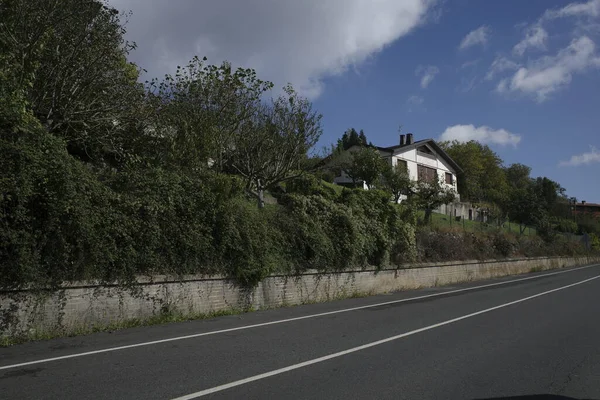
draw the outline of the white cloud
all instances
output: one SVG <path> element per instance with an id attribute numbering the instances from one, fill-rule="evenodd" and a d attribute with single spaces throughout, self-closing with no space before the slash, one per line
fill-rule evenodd
<path id="1" fill-rule="evenodd" d="M 160 0 L 110 0 L 111 5 L 121 10 L 133 10 L 128 27 L 127 39 L 137 42 L 139 48 L 132 55 L 132 59 L 148 70 L 150 76 L 161 76 L 165 73 L 173 73 L 177 65 L 185 65 L 194 55 L 207 56 L 211 64 L 227 60 L 235 66 L 255 68 L 259 77 L 273 81 L 278 87 L 290 82 L 303 94 L 315 98 L 323 89 L 323 78 L 341 73 L 360 64 L 428 20 L 430 11 L 434 10 L 435 0 L 381 0 L 374 2 L 359 0 L 246 1 L 242 0 L 178 1 L 176 5 Z"/>
<path id="2" fill-rule="evenodd" d="M 559 19 L 569 19 L 574 20 L 575 26 L 573 34 L 577 36 L 590 35 L 597 35 L 600 31 L 600 21 L 598 18 L 600 15 L 600 0 L 589 0 L 585 2 L 577 2 L 571 3 L 561 8 L 547 10 L 539 19 L 538 24 L 549 24 L 551 21 Z"/>
<path id="3" fill-rule="evenodd" d="M 415 76 L 421 77 L 421 81 L 420 84 L 423 89 L 427 88 L 428 86 L 439 72 L 439 68 L 435 66 L 418 66 L 415 72 Z"/>
<path id="4" fill-rule="evenodd" d="M 578 166 L 591 164 L 596 163 L 600 163 L 600 152 L 595 147 L 591 146 L 589 152 L 586 152 L 579 155 L 574 155 L 567 161 L 561 161 L 558 166 Z"/>
<path id="5" fill-rule="evenodd" d="M 539 102 L 545 101 L 552 94 L 568 86 L 572 80 L 574 74 L 582 73 L 590 69 L 600 67 L 600 59 L 596 52 L 596 45 L 590 37 L 590 32 L 592 37 L 596 31 L 600 31 L 600 24 L 595 20 L 600 14 L 600 0 L 589 0 L 585 2 L 572 3 L 560 8 L 546 10 L 536 22 L 525 28 L 525 37 L 513 47 L 513 56 L 523 56 L 529 49 L 546 50 L 549 36 L 547 30 L 554 20 L 571 17 L 575 19 L 576 27 L 571 36 L 576 38 L 565 48 L 559 51 L 553 56 L 546 56 L 531 60 L 525 66 L 503 57 L 497 58 L 491 66 L 485 80 L 491 80 L 501 73 L 510 70 L 517 70 L 512 76 L 503 78 L 497 83 L 496 91 L 502 93 L 513 93 L 517 92 L 532 96 Z"/>
<path id="6" fill-rule="evenodd" d="M 473 67 L 479 63 L 480 61 L 480 59 L 476 59 L 474 60 L 468 61 L 462 64 L 460 68 L 461 69 L 470 68 L 468 67 Z"/>
<path id="7" fill-rule="evenodd" d="M 422 96 L 414 95 L 410 97 L 409 97 L 407 101 L 408 107 L 408 112 L 421 111 L 425 110 L 425 107 L 423 106 L 424 102 L 424 98 Z"/>
<path id="8" fill-rule="evenodd" d="M 464 37 L 459 46 L 461 50 L 477 45 L 484 45 L 488 42 L 491 31 L 490 27 L 486 26 L 482 26 L 470 32 Z"/>
<path id="9" fill-rule="evenodd" d="M 550 94 L 559 90 L 571 82 L 573 73 L 583 72 L 589 68 L 600 68 L 600 58 L 596 54 L 594 42 L 587 35 L 572 41 L 569 46 L 559 51 L 557 55 L 552 57 L 546 56 L 534 61 L 527 66 L 519 68 L 511 78 L 505 78 L 498 84 L 497 89 L 500 93 L 519 92 L 534 96 L 540 102 L 546 100 Z"/>
<path id="10" fill-rule="evenodd" d="M 513 47 L 513 54 L 521 56 L 530 48 L 535 49 L 546 50 L 546 43 L 548 38 L 548 34 L 542 26 L 538 25 L 533 26 L 528 28 L 524 39 Z"/>
<path id="11" fill-rule="evenodd" d="M 410 97 L 409 98 L 407 101 L 409 104 L 414 105 L 419 105 L 423 104 L 424 100 L 424 98 L 420 96 L 414 95 Z"/>
<path id="12" fill-rule="evenodd" d="M 477 76 L 476 76 L 468 78 L 466 77 L 461 78 L 460 83 L 457 89 L 461 92 L 463 93 L 467 93 L 474 89 L 480 82 L 480 78 Z"/>
<path id="13" fill-rule="evenodd" d="M 472 124 L 466 125 L 462 125 L 458 125 L 450 126 L 442 133 L 439 139 L 441 141 L 453 141 L 466 142 L 474 140 L 484 144 L 511 145 L 516 147 L 521 140 L 521 136 L 517 134 L 514 134 L 504 129 L 495 130 L 487 126 L 482 126 L 476 127 Z"/>
<path id="14" fill-rule="evenodd" d="M 545 50 L 548 37 L 547 30 L 543 27 L 556 19 L 572 17 L 577 19 L 579 26 L 584 28 L 582 32 L 592 29 L 597 26 L 597 23 L 587 24 L 581 24 L 584 19 L 590 20 L 600 16 L 600 0 L 590 0 L 586 2 L 571 3 L 562 8 L 552 9 L 547 9 L 537 21 L 525 29 L 525 36 L 513 49 L 513 55 L 521 56 L 529 49 Z"/>
<path id="15" fill-rule="evenodd" d="M 498 56 L 491 65 L 485 78 L 487 80 L 491 80 L 497 75 L 503 72 L 510 70 L 514 70 L 519 69 L 520 65 L 513 61 L 501 56 Z"/>
<path id="16" fill-rule="evenodd" d="M 547 10 L 543 15 L 541 19 L 544 20 L 549 20 L 566 17 L 596 17 L 600 16 L 600 0 L 590 0 L 586 2 L 576 3 L 571 3 L 564 7 L 559 9 L 555 9 Z"/>

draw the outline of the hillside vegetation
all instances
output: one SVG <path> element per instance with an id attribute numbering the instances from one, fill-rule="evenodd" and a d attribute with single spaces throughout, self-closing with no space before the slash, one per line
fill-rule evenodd
<path id="1" fill-rule="evenodd" d="M 272 99 L 272 83 L 260 80 L 254 70 L 210 63 L 198 57 L 165 78 L 139 83 L 141 69 L 126 59 L 135 45 L 123 40 L 124 27 L 117 12 L 101 1 L 1 0 L 0 5 L 0 221 L 0 289 L 55 286 L 67 281 L 95 279 L 105 282 L 132 283 L 139 274 L 222 274 L 250 286 L 272 272 L 292 274 L 311 269 L 330 271 L 350 268 L 383 267 L 427 260 L 501 257 L 514 255 L 579 254 L 585 251 L 581 245 L 552 234 L 561 224 L 576 232 L 584 225 L 563 223 L 566 217 L 548 212 L 562 204 L 560 187 L 504 168 L 508 186 L 515 184 L 509 172 L 528 182 L 508 199 L 484 189 L 483 175 L 465 175 L 465 194 L 473 200 L 489 202 L 514 220 L 535 224 L 544 235 L 525 240 L 509 233 L 489 232 L 478 236 L 417 226 L 419 209 L 429 219 L 432 209 L 453 197 L 435 182 L 427 185 L 407 181 L 402 171 L 390 170 L 365 151 L 352 159 L 336 148 L 329 164 L 311 154 L 322 133 L 320 114 L 312 109 L 312 104 L 288 86 Z M 329 184 L 334 168 L 355 168 L 357 178 L 368 174 L 373 190 L 345 189 Z M 530 213 L 539 193 L 548 198 L 545 213 Z M 459 154 L 462 144 L 447 144 L 448 151 L 461 163 L 470 158 Z M 410 198 L 400 206 L 391 201 L 403 192 Z M 465 171 L 479 171 L 478 167 L 464 164 Z M 277 201 L 266 205 L 266 193 Z M 365 134 L 357 136 L 366 144 Z"/>

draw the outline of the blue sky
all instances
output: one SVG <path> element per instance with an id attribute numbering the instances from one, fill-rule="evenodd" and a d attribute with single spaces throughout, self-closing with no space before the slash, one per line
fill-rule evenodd
<path id="1" fill-rule="evenodd" d="M 348 127 L 363 129 L 373 143 L 383 146 L 397 144 L 400 124 L 404 133 L 413 132 L 416 138 L 477 139 L 491 146 L 508 164 L 518 162 L 532 166 L 534 176 L 547 176 L 563 185 L 570 195 L 589 202 L 600 202 L 600 91 L 600 1 L 509 0 L 497 1 L 471 0 L 378 0 L 308 0 L 301 2 L 262 0 L 181 1 L 170 7 L 157 0 L 155 8 L 140 0 L 112 0 L 113 5 L 133 12 L 128 27 L 128 38 L 137 42 L 139 48 L 131 57 L 155 76 L 170 71 L 196 54 L 208 56 L 211 63 L 229 59 L 233 64 L 256 68 L 260 77 L 273 81 L 280 86 L 290 81 L 313 101 L 315 108 L 323 114 L 324 132 L 320 145 L 335 142 Z"/>

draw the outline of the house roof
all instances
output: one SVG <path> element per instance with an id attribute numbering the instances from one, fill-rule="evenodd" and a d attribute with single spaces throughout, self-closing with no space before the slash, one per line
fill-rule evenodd
<path id="1" fill-rule="evenodd" d="M 424 139 L 412 143 L 408 145 L 398 145 L 387 147 L 376 147 L 381 151 L 390 152 L 390 154 L 399 154 L 414 149 L 423 145 L 427 144 L 433 148 L 440 156 L 443 159 L 457 172 L 463 172 L 461 167 L 432 139 Z"/>
<path id="2" fill-rule="evenodd" d="M 600 207 L 600 204 L 596 203 L 589 203 L 585 202 L 587 203 L 577 203 L 576 206 L 579 207 Z"/>

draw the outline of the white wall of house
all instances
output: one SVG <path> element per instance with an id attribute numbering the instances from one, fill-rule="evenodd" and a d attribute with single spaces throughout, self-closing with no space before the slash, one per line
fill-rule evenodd
<path id="1" fill-rule="evenodd" d="M 429 155 L 418 152 L 415 148 L 393 155 L 388 151 L 379 150 L 382 157 L 386 159 L 393 166 L 397 165 L 399 159 L 406 162 L 410 179 L 415 181 L 418 180 L 418 166 L 421 165 L 436 169 L 438 177 L 442 182 L 445 182 L 446 173 L 452 174 L 452 185 L 446 184 L 446 186 L 450 187 L 457 191 L 457 179 L 456 174 L 447 162 L 437 154 Z M 352 180 L 343 171 L 341 176 L 335 178 L 334 183 L 341 184 L 351 184 Z M 407 196 L 402 196 L 400 201 L 405 200 Z M 363 186 L 366 190 L 366 186 L 363 182 Z M 350 151 L 354 150 L 351 147 Z"/>
<path id="2" fill-rule="evenodd" d="M 436 155 L 434 157 L 420 154 L 415 148 L 410 150 L 399 154 L 392 155 L 391 159 L 392 165 L 396 165 L 400 159 L 401 160 L 406 161 L 408 169 L 409 176 L 411 180 L 418 180 L 418 166 L 421 165 L 436 169 L 437 171 L 438 177 L 445 185 L 445 179 L 446 173 L 452 174 L 452 184 L 446 184 L 446 186 L 450 187 L 457 191 L 457 179 L 456 174 L 446 161 Z"/>

